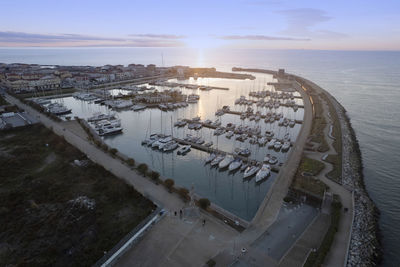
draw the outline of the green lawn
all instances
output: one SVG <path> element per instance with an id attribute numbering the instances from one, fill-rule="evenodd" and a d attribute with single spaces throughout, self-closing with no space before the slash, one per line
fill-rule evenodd
<path id="1" fill-rule="evenodd" d="M 323 193 L 329 188 L 324 183 L 317 179 L 312 177 L 319 174 L 323 169 L 325 165 L 321 162 L 310 158 L 303 157 L 301 161 L 293 182 L 292 187 L 296 189 L 300 189 L 304 191 L 309 192 L 316 195 L 323 196 Z M 302 174 L 304 172 L 308 173 L 312 176 L 305 175 L 304 177 Z"/>
<path id="2" fill-rule="evenodd" d="M 43 266 L 90 266 L 103 256 L 103 252 L 109 250 L 125 235 L 129 232 L 155 209 L 154 204 L 124 182 L 111 174 L 100 166 L 90 162 L 86 167 L 79 167 L 72 162 L 76 159 L 86 159 L 82 153 L 42 126 L 37 125 L 32 127 L 9 131 L 0 133 L 0 243 L 7 248 L 0 251 L 0 265 Z M 83 203 L 96 203 L 93 208 Z M 78 196 L 83 201 L 77 202 Z"/>

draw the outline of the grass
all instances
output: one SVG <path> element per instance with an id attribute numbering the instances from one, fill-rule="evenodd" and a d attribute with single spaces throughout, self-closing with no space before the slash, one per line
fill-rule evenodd
<path id="1" fill-rule="evenodd" d="M 320 152 L 325 152 L 329 150 L 329 147 L 325 139 L 325 137 L 324 130 L 327 124 L 325 119 L 323 115 L 323 111 L 320 97 L 317 95 L 313 95 L 314 104 L 315 112 L 315 117 L 313 120 L 311 134 L 311 141 L 312 141 L 319 144 L 318 148 L 316 149 Z"/>
<path id="2" fill-rule="evenodd" d="M 337 182 L 341 183 L 342 179 L 342 135 L 340 123 L 336 110 L 329 98 L 324 94 L 322 94 L 322 98 L 324 98 L 328 105 L 333 124 L 332 135 L 335 139 L 332 145 L 338 155 L 329 155 L 326 160 L 333 165 L 333 170 L 327 174 L 327 177 Z"/>
<path id="3" fill-rule="evenodd" d="M 0 133 L 0 233 L 0 243 L 4 244 L 10 248 L 0 255 L 0 265 L 47 266 L 90 266 L 103 256 L 104 251 L 108 251 L 123 237 L 151 213 L 155 207 L 153 203 L 145 198 L 133 188 L 111 174 L 102 167 L 91 162 L 85 167 L 79 167 L 72 163 L 76 159 L 86 159 L 82 153 L 39 124 L 29 127 Z M 95 200 L 95 209 L 89 209 L 79 205 L 75 206 L 70 201 L 84 195 L 90 200 Z"/>
<path id="4" fill-rule="evenodd" d="M 329 187 L 318 179 L 317 180 L 314 176 L 318 175 L 323 169 L 326 166 L 322 162 L 309 158 L 303 157 L 297 170 L 295 177 L 293 181 L 292 187 L 296 189 L 300 189 L 303 191 L 309 192 L 319 196 L 323 196 L 323 194 Z M 313 176 L 304 176 L 303 177 L 302 173 L 305 172 Z"/>
<path id="5" fill-rule="evenodd" d="M 4 99 L 2 95 L 0 95 L 0 106 L 4 105 L 8 105 L 9 103 Z"/>
<path id="6" fill-rule="evenodd" d="M 342 206 L 339 201 L 333 201 L 332 203 L 331 218 L 331 222 L 327 232 L 324 237 L 320 246 L 317 250 L 310 253 L 303 267 L 315 267 L 322 266 L 324 262 L 325 258 L 329 251 L 334 240 L 335 235 L 338 230 L 341 214 L 341 210 Z"/>
<path id="7" fill-rule="evenodd" d="M 301 174 L 301 172 L 305 172 L 309 173 L 314 176 L 318 175 L 324 168 L 325 167 L 324 163 L 323 163 L 320 161 L 305 157 L 303 157 L 300 163 L 299 170 L 298 170 Z"/>

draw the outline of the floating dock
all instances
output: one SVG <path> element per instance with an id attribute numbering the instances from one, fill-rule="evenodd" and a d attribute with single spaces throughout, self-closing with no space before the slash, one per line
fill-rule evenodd
<path id="1" fill-rule="evenodd" d="M 196 149 L 210 153 L 223 154 L 228 155 L 228 154 L 240 159 L 244 162 L 248 163 L 248 162 L 261 164 L 262 162 L 242 156 L 220 150 L 202 145 L 187 141 L 177 138 L 172 138 L 178 143 L 184 145 L 191 145 L 191 147 Z M 279 166 L 271 165 L 271 170 L 277 173 L 278 173 L 280 169 Z"/>

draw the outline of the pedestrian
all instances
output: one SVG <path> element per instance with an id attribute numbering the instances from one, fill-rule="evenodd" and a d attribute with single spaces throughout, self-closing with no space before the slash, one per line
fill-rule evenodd
<path id="1" fill-rule="evenodd" d="M 182 210 L 180 210 L 180 218 L 182 218 Z"/>
<path id="2" fill-rule="evenodd" d="M 206 220 L 204 218 L 203 221 L 202 225 L 205 226 Z"/>
<path id="3" fill-rule="evenodd" d="M 175 216 L 177 216 L 177 211 L 174 212 Z"/>

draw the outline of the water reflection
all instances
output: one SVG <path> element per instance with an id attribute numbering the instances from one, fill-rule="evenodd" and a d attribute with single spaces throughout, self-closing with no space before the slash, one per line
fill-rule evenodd
<path id="1" fill-rule="evenodd" d="M 216 120 L 215 111 L 225 105 L 231 106 L 231 110 L 244 111 L 245 106 L 234 106 L 234 101 L 242 95 L 248 97 L 248 93 L 253 90 L 273 89 L 265 83 L 273 80 L 271 75 L 257 75 L 257 80 L 237 80 L 202 78 L 179 81 L 181 83 L 186 83 L 230 88 L 230 91 L 218 90 L 205 91 L 186 89 L 179 89 L 185 94 L 195 93 L 200 95 L 200 101 L 196 104 L 191 104 L 186 108 L 163 112 L 158 109 L 148 109 L 138 112 L 127 110 L 117 112 L 123 128 L 123 134 L 104 138 L 105 142 L 138 162 L 145 163 L 152 169 L 159 172 L 162 176 L 174 179 L 176 185 L 188 188 L 194 187 L 197 194 L 208 198 L 217 205 L 247 220 L 251 220 L 277 176 L 275 172 L 262 183 L 256 184 L 254 178 L 243 181 L 243 173 L 239 171 L 235 173 L 223 172 L 204 164 L 204 160 L 209 154 L 193 149 L 185 156 L 177 155 L 175 151 L 171 153 L 162 153 L 141 145 L 141 141 L 149 134 L 155 132 L 160 132 L 182 138 L 189 134 L 203 137 L 206 142 L 213 141 L 214 147 L 227 152 L 231 152 L 237 147 L 248 147 L 252 152 L 250 158 L 262 161 L 267 153 L 276 156 L 281 163 L 287 159 L 288 153 L 277 152 L 254 144 L 250 144 L 248 140 L 239 143 L 233 136 L 230 140 L 223 135 L 215 136 L 212 129 L 204 128 L 198 131 L 190 130 L 186 127 L 174 129 L 173 124 L 178 118 L 192 118 L 199 115 L 202 120 Z M 282 138 L 287 132 L 293 142 L 296 138 L 302 125 L 297 124 L 292 128 L 278 126 L 278 122 L 270 123 L 241 120 L 238 115 L 226 114 L 220 117 L 223 126 L 230 122 L 239 125 L 260 125 L 262 132 L 273 130 L 276 138 Z M 98 112 L 114 112 L 101 105 L 66 97 L 61 99 L 52 100 L 63 102 L 67 107 L 72 108 L 72 116 L 87 118 Z M 304 114 L 301 108 L 295 113 L 292 108 L 280 107 L 273 112 L 282 112 L 284 116 L 293 119 L 302 120 Z M 265 114 L 268 110 L 267 108 L 259 108 L 253 104 L 254 110 Z M 126 90 L 113 90 L 111 95 L 126 94 Z M 171 88 L 156 86 L 156 90 L 162 91 Z M 297 99 L 298 104 L 302 105 L 302 99 Z M 175 79 L 170 82 L 177 82 Z"/>

